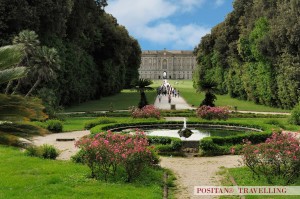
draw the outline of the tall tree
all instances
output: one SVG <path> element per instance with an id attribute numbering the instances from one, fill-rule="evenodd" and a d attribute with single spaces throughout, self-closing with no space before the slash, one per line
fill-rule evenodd
<path id="1" fill-rule="evenodd" d="M 26 97 L 30 95 L 36 88 L 41 82 L 43 80 L 47 81 L 55 77 L 56 73 L 55 71 L 60 68 L 59 67 L 59 57 L 57 51 L 53 48 L 49 48 L 45 46 L 41 46 L 43 47 L 37 47 L 34 57 L 34 64 L 32 68 L 31 67 L 31 72 L 32 76 L 36 76 L 37 78 L 36 82 L 34 84 L 31 89 L 30 89 L 26 95 Z"/>
<path id="2" fill-rule="evenodd" d="M 153 89 L 153 88 L 149 86 L 153 83 L 150 79 L 146 79 L 140 78 L 140 79 L 136 81 L 133 85 L 135 90 L 138 90 L 136 91 L 140 92 L 140 101 L 138 105 L 139 108 L 143 108 L 144 106 L 148 105 L 147 97 L 146 96 L 145 91 L 152 91 Z"/>

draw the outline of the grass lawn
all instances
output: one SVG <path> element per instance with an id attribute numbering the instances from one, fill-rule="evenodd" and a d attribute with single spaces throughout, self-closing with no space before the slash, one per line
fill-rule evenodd
<path id="1" fill-rule="evenodd" d="M 89 198 L 118 199 L 134 198 L 153 199 L 162 198 L 162 180 L 163 170 L 157 169 L 147 169 L 137 180 L 132 183 L 125 183 L 121 180 L 107 183 L 99 180 L 95 180 L 87 177 L 90 172 L 87 166 L 73 163 L 68 161 L 46 160 L 34 157 L 27 157 L 18 149 L 0 145 L 0 198 L 17 198 L 28 199 L 51 198 L 78 199 Z"/>
<path id="2" fill-rule="evenodd" d="M 252 173 L 249 169 L 245 167 L 240 167 L 242 168 L 234 168 L 228 169 L 229 173 L 234 179 L 236 182 L 238 186 L 272 186 L 276 185 L 280 186 L 284 186 L 282 183 L 278 182 L 274 182 L 274 184 L 268 184 L 265 178 L 255 179 L 253 179 L 252 174 Z M 275 199 L 287 199 L 285 198 L 298 199 L 300 195 L 290 196 L 287 195 L 283 196 L 262 196 L 256 195 L 258 196 L 251 195 L 253 196 L 248 195 L 250 196 L 245 196 L 246 199 L 258 199 L 262 198 Z M 225 173 L 225 178 L 222 183 L 223 186 L 233 186 L 233 185 L 229 179 L 229 175 Z M 300 177 L 294 184 L 288 185 L 291 186 L 300 186 Z M 220 198 L 240 198 L 237 196 L 223 196 Z"/>
<path id="3" fill-rule="evenodd" d="M 90 101 L 80 104 L 65 108 L 65 112 L 78 112 L 85 111 L 83 112 L 93 111 L 97 111 L 110 110 L 111 105 L 113 110 L 128 110 L 128 107 L 133 106 L 137 106 L 139 102 L 140 98 L 140 93 L 136 91 L 125 89 L 120 93 L 112 96 L 106 97 L 101 98 L 100 100 L 96 100 Z M 156 91 L 145 91 L 149 103 L 152 104 L 154 103 L 156 95 Z"/>
<path id="4" fill-rule="evenodd" d="M 64 120 L 66 121 L 63 121 L 63 131 L 66 132 L 82 130 L 84 130 L 84 124 L 88 121 L 95 119 L 91 117 L 79 117 L 81 118 L 77 117 L 69 117 Z"/>
<path id="5" fill-rule="evenodd" d="M 65 108 L 65 112 L 81 112 L 110 110 L 111 108 L 114 110 L 128 110 L 128 107 L 133 106 L 137 106 L 139 102 L 140 96 L 138 92 L 126 89 L 120 93 L 112 96 L 104 97 L 99 100 L 90 101 L 80 104 Z M 290 112 L 289 110 L 285 110 L 278 108 L 274 108 L 256 104 L 253 102 L 235 99 L 227 95 L 217 95 L 216 106 L 236 106 L 238 110 L 245 111 L 271 112 Z M 168 80 L 171 84 L 174 87 L 180 91 L 180 95 L 191 105 L 197 107 L 204 98 L 204 93 L 197 93 L 193 87 L 192 80 Z M 156 96 L 156 90 L 147 92 L 146 93 L 149 104 L 153 104 Z M 161 85 L 162 80 L 154 80 L 152 86 L 154 89 Z"/>
<path id="6" fill-rule="evenodd" d="M 219 106 L 237 106 L 237 109 L 241 111 L 248 111 L 269 112 L 290 112 L 289 110 L 285 110 L 278 108 L 274 108 L 262 105 L 255 104 L 254 102 L 235 99 L 236 98 L 232 98 L 228 95 L 217 95 L 216 105 Z M 188 104 L 193 105 L 196 107 L 199 106 L 199 105 L 204 98 L 204 93 L 197 93 L 193 87 L 193 83 L 192 80 L 168 80 L 172 86 L 180 91 L 180 95 L 186 100 Z M 155 80 L 153 83 L 152 87 L 157 87 L 161 85 L 162 81 L 163 80 Z"/>

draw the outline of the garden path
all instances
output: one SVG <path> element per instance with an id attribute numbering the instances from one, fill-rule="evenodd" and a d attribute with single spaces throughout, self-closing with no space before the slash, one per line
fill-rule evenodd
<path id="1" fill-rule="evenodd" d="M 214 196 L 194 196 L 194 186 L 221 186 L 220 182 L 223 176 L 217 174 L 221 167 L 231 168 L 241 166 L 240 159 L 241 161 L 241 157 L 236 155 L 227 155 L 225 156 L 203 157 L 189 157 L 185 158 L 179 157 L 161 157 L 161 161 L 160 165 L 173 171 L 176 176 L 177 189 L 175 193 L 175 197 L 179 199 L 197 199 L 201 198 L 206 199 L 219 198 Z"/>
<path id="2" fill-rule="evenodd" d="M 87 130 L 83 131 L 77 131 L 65 133 L 57 133 L 49 134 L 45 136 L 34 136 L 32 140 L 33 144 L 39 146 L 45 144 L 53 145 L 54 146 L 60 150 L 60 154 L 57 159 L 62 160 L 69 160 L 72 155 L 76 154 L 76 152 L 80 150 L 79 149 L 75 147 L 75 142 L 84 136 L 90 134 L 90 130 Z M 74 137 L 75 141 L 56 141 L 56 139 L 72 139 Z"/>
<path id="3" fill-rule="evenodd" d="M 181 96 L 177 97 L 172 97 L 171 99 L 171 103 L 168 103 L 168 95 L 164 96 L 163 94 L 162 97 L 161 101 L 160 103 L 158 98 L 157 96 L 154 105 L 154 106 L 158 108 L 158 109 L 169 110 L 171 109 L 171 104 L 176 106 L 177 111 L 178 110 L 191 109 L 196 109 L 187 104 L 187 102 Z"/>

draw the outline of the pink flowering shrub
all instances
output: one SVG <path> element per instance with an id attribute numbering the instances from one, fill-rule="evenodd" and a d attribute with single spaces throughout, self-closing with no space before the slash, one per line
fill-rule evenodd
<path id="1" fill-rule="evenodd" d="M 212 107 L 204 105 L 196 109 L 196 115 L 201 118 L 208 120 L 216 119 L 221 120 L 227 120 L 229 116 L 229 108 L 227 107 Z"/>
<path id="2" fill-rule="evenodd" d="M 291 133 L 273 133 L 271 137 L 269 138 L 263 143 L 256 145 L 252 145 L 250 141 L 246 141 L 242 151 L 244 164 L 249 168 L 250 168 L 254 175 L 260 177 L 261 175 L 265 176 L 269 183 L 272 183 L 272 179 L 277 178 L 283 180 L 285 184 L 289 184 L 299 177 L 300 171 L 300 146 L 299 148 L 300 141 Z"/>
<path id="3" fill-rule="evenodd" d="M 145 106 L 141 109 L 135 107 L 131 107 L 130 109 L 132 117 L 135 118 L 155 118 L 159 119 L 160 117 L 160 113 L 159 109 L 155 108 L 155 106 L 153 105 L 147 105 Z"/>
<path id="4" fill-rule="evenodd" d="M 158 160 L 155 156 L 154 152 L 150 149 L 148 141 L 146 137 L 143 133 L 137 131 L 135 135 L 123 135 L 110 132 L 105 133 L 100 133 L 92 137 L 84 137 L 79 140 L 75 145 L 85 152 L 83 156 L 84 162 L 88 165 L 91 170 L 92 177 L 98 177 L 103 176 L 106 181 L 109 175 L 115 175 L 117 168 L 120 167 L 124 167 L 127 174 L 127 181 L 131 181 L 134 177 L 139 175 L 145 166 L 154 164 L 158 162 Z"/>

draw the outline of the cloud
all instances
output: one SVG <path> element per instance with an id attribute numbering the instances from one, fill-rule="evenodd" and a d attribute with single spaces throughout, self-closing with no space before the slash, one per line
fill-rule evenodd
<path id="1" fill-rule="evenodd" d="M 193 49 L 199 42 L 201 37 L 210 32 L 210 28 L 205 27 L 195 24 L 187 24 L 179 25 L 170 22 L 170 18 L 176 16 L 180 13 L 184 13 L 191 12 L 195 9 L 204 5 L 207 0 L 111 0 L 105 10 L 117 18 L 119 24 L 124 25 L 128 30 L 130 34 L 137 38 L 156 43 L 159 45 L 166 44 L 173 46 L 174 49 L 187 48 Z"/>
<path id="2" fill-rule="evenodd" d="M 157 20 L 164 19 L 172 15 L 177 11 L 178 7 L 170 2 L 165 0 L 112 0 L 106 9 L 105 8 L 106 12 L 113 14 L 113 16 L 117 18 L 119 23 L 126 26 L 128 29 L 133 28 L 137 26 L 149 24 L 149 23 Z"/>
<path id="3" fill-rule="evenodd" d="M 206 0 L 180 0 L 179 5 L 180 3 L 180 8 L 178 9 L 181 9 L 183 11 L 190 11 L 196 8 L 200 7 L 204 4 Z"/>
<path id="4" fill-rule="evenodd" d="M 216 0 L 215 3 L 215 4 L 217 7 L 222 6 L 225 2 L 225 0 Z"/>
<path id="5" fill-rule="evenodd" d="M 173 24 L 169 23 L 162 23 L 152 27 L 145 27 L 141 28 L 137 31 L 137 35 L 141 38 L 149 41 L 161 44 L 171 44 L 172 48 L 174 49 L 178 49 L 178 50 L 182 48 L 186 49 L 188 48 L 192 49 L 193 48 L 200 42 L 200 38 L 210 32 L 210 28 L 201 27 L 201 26 L 194 24 L 190 24 L 182 26 L 177 26 Z"/>

